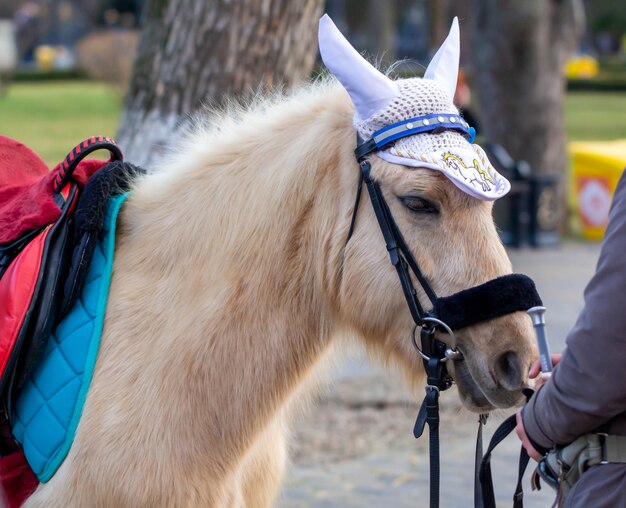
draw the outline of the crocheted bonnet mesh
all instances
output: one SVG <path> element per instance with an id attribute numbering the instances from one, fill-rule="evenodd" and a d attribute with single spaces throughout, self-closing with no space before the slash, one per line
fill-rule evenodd
<path id="1" fill-rule="evenodd" d="M 410 78 L 396 81 L 400 94 L 383 110 L 365 120 L 354 120 L 355 127 L 364 139 L 370 138 L 374 132 L 392 124 L 413 118 L 430 114 L 442 113 L 458 115 L 459 113 L 457 109 L 439 86 L 433 82 L 419 78 Z M 394 146 L 399 152 L 429 153 L 448 148 L 471 148 L 470 144 L 460 133 L 453 131 L 446 131 L 437 134 L 425 133 L 398 139 Z"/>
<path id="2" fill-rule="evenodd" d="M 410 166 L 428 168 L 441 171 L 456 185 L 463 191 L 481 200 L 494 200 L 506 194 L 510 188 L 510 183 L 493 168 L 485 153 L 478 145 L 472 144 L 459 132 L 448 130 L 438 133 L 421 133 L 398 139 L 390 146 L 378 152 L 379 156 L 389 162 Z M 382 110 L 364 120 L 355 117 L 354 126 L 364 140 L 370 139 L 375 132 L 395 123 L 430 114 L 446 114 L 459 115 L 458 111 L 448 96 L 435 82 L 420 78 L 410 78 L 396 81 L 400 93 Z"/>
<path id="3" fill-rule="evenodd" d="M 380 72 L 362 57 L 345 38 L 328 16 L 324 15 L 320 20 L 318 34 L 320 54 L 324 63 L 349 94 L 355 109 L 354 125 L 365 143 L 372 139 L 379 150 L 373 155 L 392 163 L 421 169 L 426 168 L 442 172 L 455 185 L 463 191 L 481 200 L 494 200 L 504 195 L 510 188 L 509 182 L 497 173 L 480 147 L 471 144 L 455 127 L 466 129 L 467 125 L 459 119 L 458 112 L 453 103 L 457 83 L 460 51 L 460 36 L 458 18 L 454 18 L 448 35 L 429 63 L 423 78 L 413 78 L 394 81 Z M 389 139 L 397 139 L 389 144 L 385 141 Z M 417 129 L 412 128 L 415 118 Z M 385 137 L 385 133 L 394 132 Z"/>

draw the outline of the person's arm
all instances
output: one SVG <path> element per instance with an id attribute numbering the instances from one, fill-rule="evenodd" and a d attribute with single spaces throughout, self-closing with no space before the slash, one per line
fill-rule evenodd
<path id="1" fill-rule="evenodd" d="M 583 434 L 596 429 L 616 416 L 626 411 L 626 178 L 623 173 L 615 193 L 610 218 L 595 274 L 585 290 L 585 306 L 567 340 L 567 347 L 560 362 L 551 379 L 531 399 L 522 411 L 523 427 L 531 442 L 545 448 L 567 444 Z"/>

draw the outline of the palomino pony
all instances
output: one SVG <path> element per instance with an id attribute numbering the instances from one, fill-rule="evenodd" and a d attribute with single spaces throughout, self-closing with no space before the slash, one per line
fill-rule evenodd
<path id="1" fill-rule="evenodd" d="M 363 195 L 351 240 L 347 242 L 360 173 L 355 158 L 354 106 L 345 90 L 333 79 L 323 79 L 290 95 L 265 98 L 250 107 L 217 114 L 178 143 L 177 151 L 135 182 L 118 222 L 116 256 L 99 357 L 74 444 L 55 476 L 26 500 L 27 507 L 153 506 L 268 507 L 275 500 L 286 465 L 290 418 L 316 382 L 326 360 L 346 338 L 355 337 L 373 354 L 401 367 L 413 389 L 423 383 L 423 363 L 410 341 L 412 322 L 372 210 Z M 372 172 L 412 252 L 435 291 L 445 296 L 511 272 L 511 266 L 493 223 L 490 202 L 476 199 L 455 186 L 442 172 L 411 168 L 372 157 Z M 449 366 L 465 406 L 478 413 L 519 403 L 526 373 L 534 355 L 532 324 L 526 315 L 518 312 L 460 330 L 456 339 L 463 358 Z"/>

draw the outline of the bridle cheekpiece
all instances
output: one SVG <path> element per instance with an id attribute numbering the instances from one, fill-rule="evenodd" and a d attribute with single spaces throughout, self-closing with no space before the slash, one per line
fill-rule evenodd
<path id="1" fill-rule="evenodd" d="M 533 281 L 525 275 L 517 274 L 506 275 L 446 297 L 438 297 L 427 278 L 422 272 L 395 221 L 378 183 L 372 178 L 370 155 L 387 147 L 398 139 L 425 133 L 437 133 L 449 130 L 459 132 L 472 142 L 476 132 L 458 115 L 436 113 L 397 122 L 375 132 L 364 142 L 357 132 L 357 144 L 355 155 L 360 168 L 360 174 L 350 227 L 346 241 L 346 246 L 354 231 L 363 183 L 364 181 L 392 264 L 395 268 L 413 321 L 412 342 L 423 361 L 427 376 L 426 393 L 415 424 L 414 433 L 416 438 L 420 437 L 427 423 L 429 428 L 431 484 L 430 499 L 431 508 L 439 506 L 439 408 L 438 401 L 440 392 L 451 387 L 454 382 L 447 369 L 447 362 L 463 360 L 463 356 L 457 347 L 454 331 L 484 321 L 542 304 Z M 430 308 L 426 312 L 420 302 L 410 273 L 418 282 L 430 303 Z M 451 343 L 443 342 L 435 337 L 437 331 L 447 333 Z M 481 415 L 480 431 L 486 418 Z M 420 331 L 420 346 L 415 335 Z"/>

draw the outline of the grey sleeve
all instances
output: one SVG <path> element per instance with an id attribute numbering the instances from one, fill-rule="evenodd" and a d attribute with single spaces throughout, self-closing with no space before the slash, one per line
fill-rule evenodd
<path id="1" fill-rule="evenodd" d="M 531 440 L 548 449 L 554 444 L 563 445 L 571 442 L 579 436 L 596 429 L 616 416 L 626 412 L 626 178 L 623 173 L 614 195 L 609 223 L 602 246 L 596 272 L 585 290 L 585 305 L 573 329 L 567 337 L 567 346 L 560 363 L 555 370 L 552 377 L 531 399 L 522 412 L 525 429 Z"/>

